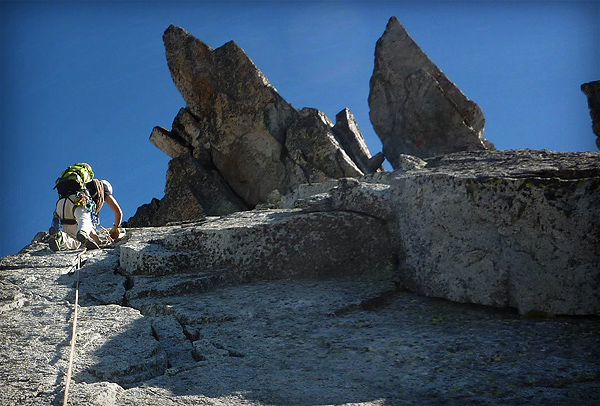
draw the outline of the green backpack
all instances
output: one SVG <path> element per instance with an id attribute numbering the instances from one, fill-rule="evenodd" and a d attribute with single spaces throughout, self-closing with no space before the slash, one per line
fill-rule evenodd
<path id="1" fill-rule="evenodd" d="M 76 163 L 76 164 L 69 166 L 56 181 L 55 190 L 56 188 L 60 197 L 67 197 L 81 190 L 85 190 L 88 182 L 92 181 L 94 177 L 94 173 L 90 165 L 86 163 Z"/>

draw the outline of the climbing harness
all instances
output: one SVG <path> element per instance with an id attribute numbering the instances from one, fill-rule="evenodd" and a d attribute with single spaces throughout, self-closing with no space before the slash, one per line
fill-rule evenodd
<path id="1" fill-rule="evenodd" d="M 75 262 L 69 270 L 69 273 L 75 272 L 76 276 L 75 293 L 74 310 L 72 334 L 70 352 L 69 361 L 66 378 L 65 385 L 64 397 L 63 406 L 67 405 L 72 372 L 73 363 L 75 347 L 78 310 L 79 284 L 79 271 L 82 266 L 82 255 L 88 250 L 84 247 L 82 251 L 78 254 Z"/>
<path id="2" fill-rule="evenodd" d="M 76 193 L 76 197 L 74 202 L 75 206 L 80 207 L 81 207 L 92 213 L 94 213 L 96 208 L 96 204 L 95 203 L 89 194 L 90 193 L 86 190 L 84 191 L 79 191 Z"/>

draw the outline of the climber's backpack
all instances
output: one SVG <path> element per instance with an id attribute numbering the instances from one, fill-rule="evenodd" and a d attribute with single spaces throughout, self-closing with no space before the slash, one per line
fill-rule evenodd
<path id="1" fill-rule="evenodd" d="M 86 190 L 86 184 L 94 179 L 94 174 L 90 165 L 86 163 L 76 163 L 76 164 L 69 166 L 56 181 L 55 190 L 56 188 L 60 197 L 67 197 L 81 190 Z"/>

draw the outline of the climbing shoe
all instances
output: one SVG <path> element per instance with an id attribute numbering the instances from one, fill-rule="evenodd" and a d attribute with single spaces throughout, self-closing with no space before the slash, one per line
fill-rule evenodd
<path id="1" fill-rule="evenodd" d="M 100 248 L 96 242 L 91 239 L 87 233 L 82 231 L 78 231 L 76 236 L 78 241 L 79 241 L 84 244 L 85 248 L 89 250 L 97 249 L 101 249 Z"/>
<path id="2" fill-rule="evenodd" d="M 50 236 L 55 236 L 59 234 L 61 232 L 55 227 L 53 226 L 49 228 L 49 232 Z"/>
<path id="3" fill-rule="evenodd" d="M 49 231 L 50 236 L 49 241 L 49 246 L 52 251 L 56 252 L 60 251 L 60 247 L 62 243 L 62 234 L 60 230 L 56 230 L 52 226 Z"/>

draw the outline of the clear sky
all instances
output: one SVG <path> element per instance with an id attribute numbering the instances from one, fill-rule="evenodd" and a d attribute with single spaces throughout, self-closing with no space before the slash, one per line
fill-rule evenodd
<path id="1" fill-rule="evenodd" d="M 526 148 L 571 151 L 596 151 L 586 96 L 579 90 L 582 83 L 600 79 L 600 1 L 360 1 L 352 2 L 330 1 L 100 2 L 0 1 L 1 78 L 0 115 L 0 256 L 17 253 L 40 231 L 48 230 L 56 199 L 53 182 L 69 164 L 88 161 L 98 177 L 110 180 L 127 220 L 139 206 L 163 195 L 168 157 L 147 140 L 154 125 L 170 128 L 174 117 L 185 104 L 172 81 L 165 59 L 162 34 L 170 24 L 178 24 L 215 49 L 231 39 L 241 46 L 286 100 L 297 108 L 312 107 L 324 111 L 331 119 L 346 106 L 354 113 L 373 155 L 381 150 L 381 144 L 370 125 L 367 102 L 375 45 L 391 16 L 397 16 L 413 38 L 449 78 L 482 109 L 486 117 L 485 136 L 500 149 Z M 101 214 L 102 225 L 111 227 L 113 213 L 106 207 Z"/>

